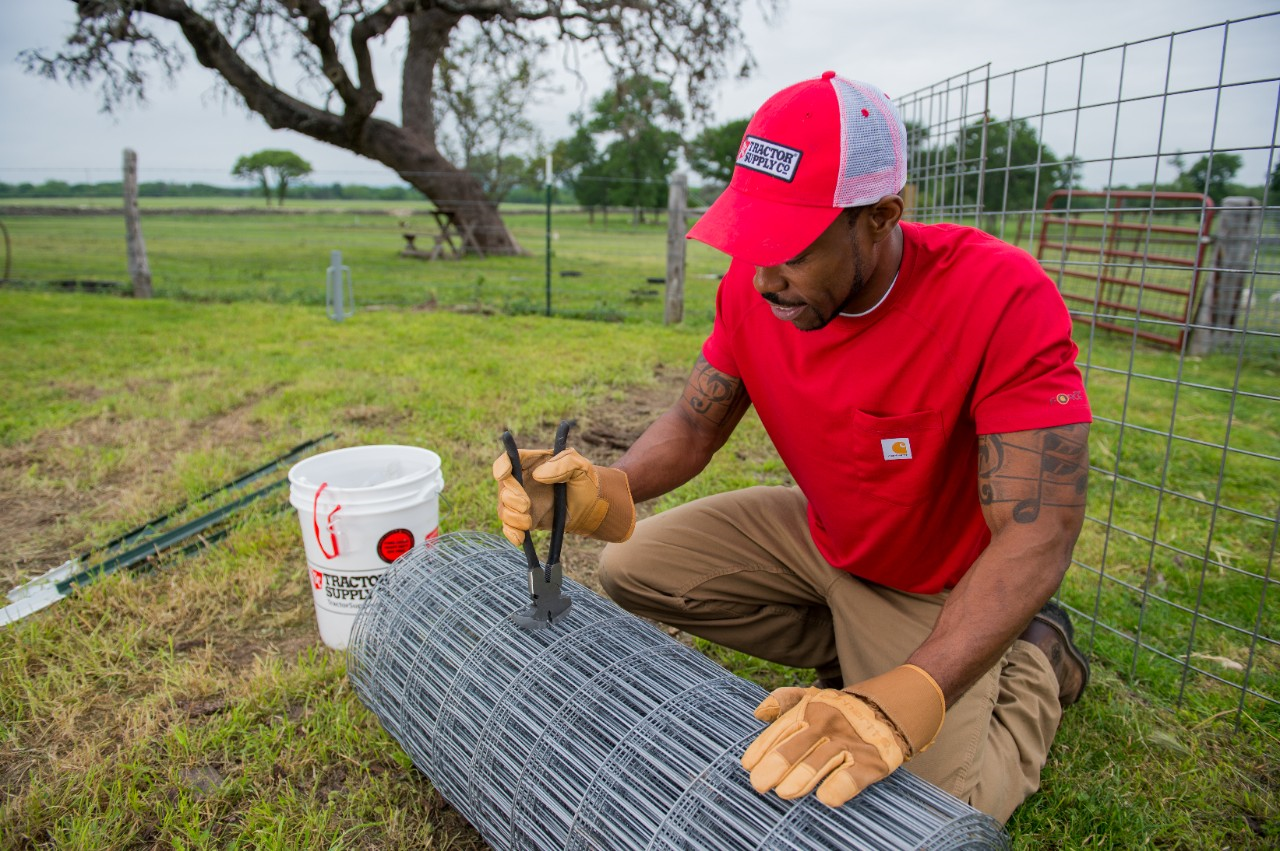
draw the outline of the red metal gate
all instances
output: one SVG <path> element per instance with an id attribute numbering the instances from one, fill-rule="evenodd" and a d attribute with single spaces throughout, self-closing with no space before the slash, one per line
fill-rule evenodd
<path id="1" fill-rule="evenodd" d="M 1037 248 L 1037 258 L 1057 284 L 1075 319 L 1181 350 L 1197 307 L 1200 275 L 1204 267 L 1214 209 L 1213 201 L 1206 195 L 1180 192 L 1055 190 L 1047 198 Z"/>

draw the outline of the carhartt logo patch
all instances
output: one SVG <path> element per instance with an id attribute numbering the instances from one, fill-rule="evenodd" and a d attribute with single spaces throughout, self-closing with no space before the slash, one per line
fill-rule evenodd
<path id="1" fill-rule="evenodd" d="M 896 438 L 882 439 L 881 441 L 883 456 L 886 461 L 911 459 L 913 457 L 910 442 L 908 438 Z"/>
<path id="2" fill-rule="evenodd" d="M 794 179 L 797 167 L 802 155 L 801 151 L 753 136 L 746 136 L 743 141 L 736 163 L 740 166 L 779 178 L 789 183 Z"/>

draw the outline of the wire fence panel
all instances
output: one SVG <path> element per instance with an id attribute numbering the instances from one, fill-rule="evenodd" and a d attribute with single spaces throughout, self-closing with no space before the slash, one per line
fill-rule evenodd
<path id="1" fill-rule="evenodd" d="M 1091 441 L 1092 476 L 1087 520 L 1060 597 L 1081 620 L 1087 648 L 1157 696 L 1204 714 L 1280 719 L 1280 592 L 1276 548 L 1280 517 L 1280 193 L 1277 147 L 1280 95 L 1273 45 L 1280 42 L 1280 15 L 1269 14 L 1149 39 L 1000 74 L 978 68 L 898 99 L 912 142 L 908 218 L 973 224 L 1032 252 L 1057 283 L 1075 320 L 1082 369 L 1095 417 Z"/>
<path id="2" fill-rule="evenodd" d="M 540 205 L 504 205 L 505 225 L 523 251 L 513 255 L 480 254 L 465 249 L 455 232 L 453 246 L 443 239 L 435 208 L 425 202 L 373 207 L 367 202 L 298 201 L 280 210 L 246 210 L 243 200 L 215 205 L 210 201 L 143 198 L 143 222 L 156 296 L 203 301 L 265 300 L 309 304 L 325 303 L 325 271 L 331 251 L 339 249 L 351 270 L 358 308 L 385 305 L 500 313 L 551 314 L 612 321 L 662 321 L 667 261 L 667 210 L 594 209 L 555 204 L 550 214 Z M 6 204 L 0 210 L 10 237 L 12 259 L 8 285 L 127 291 L 129 279 L 118 202 L 73 207 L 65 203 L 58 206 Z M 686 269 L 686 320 L 697 323 L 710 320 L 716 286 L 728 262 L 706 246 L 690 244 Z"/>

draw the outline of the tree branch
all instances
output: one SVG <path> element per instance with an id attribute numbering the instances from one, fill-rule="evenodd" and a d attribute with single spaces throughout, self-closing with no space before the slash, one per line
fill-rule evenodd
<path id="1" fill-rule="evenodd" d="M 250 109 L 258 113 L 275 129 L 289 128 L 351 150 L 353 141 L 351 132 L 340 116 L 316 108 L 283 92 L 265 80 L 246 62 L 241 58 L 216 25 L 180 0 L 137 0 L 137 8 L 178 25 L 200 64 L 217 72 L 243 99 Z"/>
<path id="2" fill-rule="evenodd" d="M 320 0 L 281 0 L 281 4 L 291 15 L 303 18 L 307 23 L 302 35 L 315 47 L 319 54 L 321 71 L 348 109 L 348 116 L 354 111 L 368 117 L 381 96 L 371 82 L 368 89 L 358 88 L 351 81 L 339 57 L 337 45 L 333 38 L 334 23 Z"/>
<path id="3" fill-rule="evenodd" d="M 391 0 L 376 10 L 356 20 L 352 28 L 350 39 L 356 62 L 358 79 L 362 88 L 375 88 L 369 44 L 370 39 L 384 35 L 398 19 L 411 13 L 420 4 L 414 0 Z"/>

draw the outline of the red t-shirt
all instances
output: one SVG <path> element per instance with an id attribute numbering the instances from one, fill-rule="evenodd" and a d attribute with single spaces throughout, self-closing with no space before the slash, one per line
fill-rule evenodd
<path id="1" fill-rule="evenodd" d="M 819 550 L 833 566 L 872 581 L 909 592 L 934 593 L 955 585 L 991 540 L 978 500 L 977 435 L 1046 428 L 1090 421 L 1068 312 L 1055 286 L 1032 256 L 980 231 L 963 226 L 902 224 L 903 252 L 898 278 L 882 303 L 862 317 L 838 316 L 820 331 L 802 331 L 776 318 L 752 285 L 753 267 L 735 260 L 718 289 L 715 324 L 702 352 L 714 368 L 741 379 L 764 425 L 794 480 L 808 498 L 809 529 Z"/>

